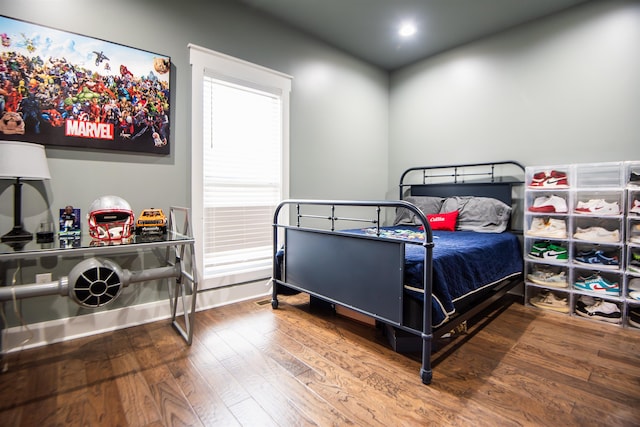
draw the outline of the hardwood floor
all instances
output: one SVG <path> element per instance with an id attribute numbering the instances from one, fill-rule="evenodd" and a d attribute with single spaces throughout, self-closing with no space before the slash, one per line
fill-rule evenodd
<path id="1" fill-rule="evenodd" d="M 393 353 L 379 329 L 325 312 L 310 309 L 307 295 L 280 296 L 280 307 L 273 311 L 267 299 L 248 301 L 197 313 L 193 346 L 188 347 L 166 321 L 5 355 L 8 370 L 0 376 L 0 426 L 219 426 L 230 425 L 261 426 L 345 425 L 376 426 L 453 425 L 461 426 L 546 425 L 569 426 L 628 426 L 640 424 L 640 331 L 627 330 L 591 321 L 534 310 L 516 302 L 470 326 L 468 333 L 449 342 L 443 341 L 434 356 L 433 382 L 429 387 L 420 382 L 418 357 Z"/>

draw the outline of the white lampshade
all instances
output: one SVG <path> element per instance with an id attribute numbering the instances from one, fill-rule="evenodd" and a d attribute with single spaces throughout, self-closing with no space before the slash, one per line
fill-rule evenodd
<path id="1" fill-rule="evenodd" d="M 49 170 L 44 146 L 38 144 L 25 142 L 0 140 L 0 178 L 19 178 L 23 180 L 42 180 L 51 178 Z"/>

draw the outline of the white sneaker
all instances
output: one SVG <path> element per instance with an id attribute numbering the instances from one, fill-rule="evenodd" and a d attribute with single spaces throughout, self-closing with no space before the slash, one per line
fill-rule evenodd
<path id="1" fill-rule="evenodd" d="M 578 300 L 577 303 L 578 307 L 582 306 L 583 308 L 587 306 L 591 306 L 595 304 L 596 301 L 594 297 L 587 295 L 581 295 Z"/>
<path id="2" fill-rule="evenodd" d="M 609 215 L 620 215 L 620 208 L 618 202 L 613 202 L 609 203 L 602 199 L 592 199 L 586 202 L 578 201 L 575 212 L 581 214 Z"/>
<path id="3" fill-rule="evenodd" d="M 640 278 L 635 278 L 631 280 L 630 280 L 628 284 L 628 296 L 633 299 L 640 300 Z"/>
<path id="4" fill-rule="evenodd" d="M 540 308 L 547 309 L 564 313 L 568 313 L 569 311 L 568 303 L 566 298 L 559 298 L 551 292 L 543 292 L 531 298 L 530 299 L 530 303 L 535 306 Z"/>
<path id="5" fill-rule="evenodd" d="M 550 269 L 546 269 L 542 267 L 538 267 L 531 272 L 527 275 L 527 279 L 534 283 L 544 286 L 559 288 L 564 288 L 568 287 L 568 284 L 565 271 L 562 271 L 558 273 Z"/>
<path id="6" fill-rule="evenodd" d="M 640 223 L 631 224 L 631 225 L 629 229 L 629 234 L 628 238 L 630 243 L 640 243 Z"/>
<path id="7" fill-rule="evenodd" d="M 576 313 L 581 316 L 612 323 L 620 323 L 621 319 L 621 313 L 619 307 L 614 303 L 600 300 L 591 305 L 582 307 L 578 305 L 576 307 Z"/>
<path id="8" fill-rule="evenodd" d="M 532 219 L 531 227 L 526 234 L 539 237 L 562 238 L 567 238 L 566 222 L 563 220 L 550 218 L 545 221 L 545 219 L 536 217 Z"/>
<path id="9" fill-rule="evenodd" d="M 529 211 L 533 212 L 550 213 L 564 213 L 568 212 L 568 208 L 565 199 L 555 195 L 545 196 L 537 197 L 534 201 L 533 205 L 529 207 Z"/>
<path id="10" fill-rule="evenodd" d="M 602 242 L 620 242 L 620 235 L 619 230 L 615 230 L 611 231 L 607 230 L 602 227 L 592 227 L 584 228 L 577 227 L 576 233 L 572 236 L 577 239 L 584 240 Z"/>
<path id="11" fill-rule="evenodd" d="M 632 207 L 629 209 L 629 213 L 640 215 L 640 200 L 634 200 L 633 203 Z"/>

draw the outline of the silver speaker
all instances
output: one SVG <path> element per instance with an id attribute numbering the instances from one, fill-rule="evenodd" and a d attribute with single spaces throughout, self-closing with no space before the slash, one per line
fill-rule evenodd
<path id="1" fill-rule="evenodd" d="M 182 275 L 180 263 L 162 267 L 153 268 L 135 272 L 124 270 L 116 263 L 108 259 L 98 258 L 89 258 L 80 262 L 73 267 L 68 276 L 62 277 L 57 281 L 11 286 L 0 286 L 0 301 L 5 301 L 47 295 L 54 295 L 69 296 L 79 305 L 90 308 L 96 308 L 106 305 L 118 297 L 124 287 L 132 283 L 141 283 L 147 281 L 166 279 L 172 278 L 179 279 Z"/>
<path id="2" fill-rule="evenodd" d="M 69 272 L 68 285 L 69 294 L 76 303 L 85 307 L 95 308 L 103 306 L 116 299 L 124 287 L 128 285 L 125 280 L 125 274 L 118 264 L 108 259 L 94 258 L 90 258 L 79 263 Z"/>

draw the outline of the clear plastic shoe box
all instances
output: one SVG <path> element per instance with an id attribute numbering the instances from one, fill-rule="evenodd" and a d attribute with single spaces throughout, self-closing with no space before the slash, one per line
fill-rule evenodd
<path id="1" fill-rule="evenodd" d="M 630 327 L 630 310 L 635 309 L 640 315 L 640 301 L 629 296 L 628 284 L 634 279 L 640 279 L 640 265 L 635 266 L 630 263 L 636 257 L 640 257 L 640 161 L 613 162 L 536 166 L 526 167 L 525 213 L 524 218 L 525 295 L 527 305 L 534 306 L 529 299 L 548 292 L 552 292 L 566 298 L 570 308 L 568 315 L 582 317 L 575 309 L 581 297 L 585 296 L 613 303 L 620 311 L 621 319 L 607 322 Z M 545 241 L 564 247 L 568 252 L 568 261 L 563 263 L 551 260 L 535 259 L 527 256 L 534 244 Z M 559 289 L 536 283 L 527 277 L 539 269 L 545 270 L 551 268 L 565 273 L 569 287 Z M 552 219 L 565 221 L 567 229 L 567 238 L 541 237 L 526 232 L 540 225 L 540 218 L 547 220 Z M 599 276 L 611 283 L 618 283 L 619 291 L 613 294 L 597 291 L 592 292 L 574 288 L 575 281 L 590 276 Z M 567 202 L 568 212 L 530 212 L 529 207 L 552 196 L 561 197 Z M 602 251 L 605 256 L 618 258 L 618 265 L 596 264 L 581 264 L 575 257 L 589 251 Z M 577 207 L 588 208 L 583 212 L 576 212 Z M 629 212 L 635 206 L 639 213 Z M 593 234 L 583 232 L 594 228 Z M 632 327 L 640 332 L 640 327 Z"/>

